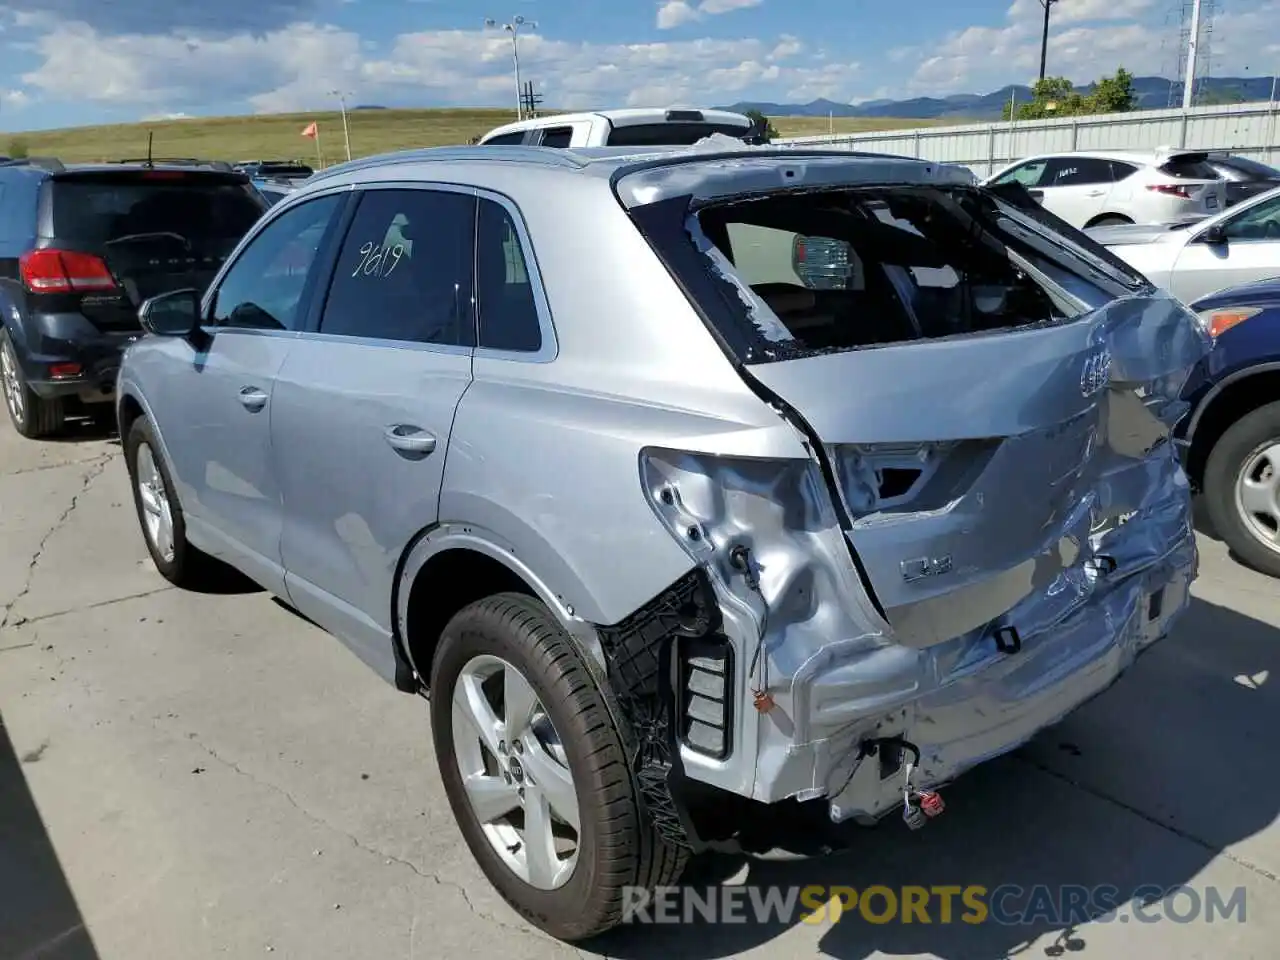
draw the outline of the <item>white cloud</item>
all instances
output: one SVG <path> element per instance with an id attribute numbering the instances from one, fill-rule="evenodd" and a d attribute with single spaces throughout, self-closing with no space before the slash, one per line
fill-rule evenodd
<path id="1" fill-rule="evenodd" d="M 329 26 L 297 24 L 259 36 L 103 35 L 82 23 L 52 25 L 36 42 L 43 63 L 23 76 L 24 85 L 49 99 L 141 108 L 148 113 L 196 112 L 215 95 L 219 104 L 242 100 L 261 113 L 330 107 L 326 91 L 339 87 L 366 102 L 435 102 L 462 105 L 503 105 L 512 95 L 510 39 L 487 31 L 427 31 L 402 35 L 371 52 L 357 34 Z M 663 106 L 675 103 L 714 105 L 769 88 L 848 100 L 853 96 L 858 64 L 796 57 L 804 45 L 788 34 L 768 43 L 757 39 L 702 39 L 631 44 L 602 44 L 562 41 L 532 32 L 520 38 L 522 76 L 535 81 L 549 104 L 568 109 L 629 105 Z"/>
<path id="2" fill-rule="evenodd" d="M 656 24 L 658 29 L 671 29 L 696 20 L 699 16 L 698 11 L 683 0 L 669 0 L 660 6 L 658 10 Z"/>
<path id="3" fill-rule="evenodd" d="M 764 0 L 702 0 L 696 4 L 685 0 L 663 0 L 658 7 L 656 23 L 658 29 L 670 29 L 702 19 L 706 16 L 716 16 L 742 9 L 760 6 Z"/>
<path id="4" fill-rule="evenodd" d="M 20 89 L 0 89 L 0 104 L 6 109 L 21 109 L 29 104 L 30 98 L 24 90 Z"/>

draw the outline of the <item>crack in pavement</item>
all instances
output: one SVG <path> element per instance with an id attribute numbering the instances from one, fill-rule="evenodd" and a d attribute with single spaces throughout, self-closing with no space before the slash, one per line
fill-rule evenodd
<path id="1" fill-rule="evenodd" d="M 311 822 L 342 837 L 363 852 L 382 858 L 385 863 L 398 865 L 407 868 L 420 878 L 434 883 L 438 886 L 454 890 L 460 895 L 473 914 L 505 930 L 547 942 L 559 946 L 566 946 L 533 928 L 514 926 L 479 909 L 464 886 L 423 870 L 410 860 L 388 853 L 366 843 L 354 835 L 331 823 L 302 805 L 289 791 L 246 770 L 237 763 L 222 756 L 193 734 L 188 734 L 187 741 L 195 745 L 217 763 L 257 785 L 273 792 L 281 797 Z"/>
<path id="2" fill-rule="evenodd" d="M 93 610 L 134 600 L 146 598 L 177 589 L 171 585 L 167 585 L 136 593 L 104 600 L 97 601 L 77 607 L 40 614 L 29 618 L 21 618 L 20 622 L 14 622 L 13 626 L 38 624 L 51 619 Z M 0 648 L 1 652 L 9 648 Z"/>
<path id="3" fill-rule="evenodd" d="M 13 610 L 30 591 L 34 582 L 35 571 L 50 541 L 62 528 L 67 522 L 76 508 L 80 499 L 96 479 L 104 473 L 107 467 L 119 454 L 115 453 L 106 453 L 96 460 L 84 461 L 91 466 L 84 473 L 81 487 L 71 498 L 67 507 L 55 521 L 41 539 L 28 564 L 22 587 L 15 596 L 4 604 L 3 612 L 0 616 L 0 629 L 18 626 L 27 621 L 19 617 L 10 622 L 10 616 Z"/>
<path id="4" fill-rule="evenodd" d="M 1199 847 L 1215 856 L 1221 856 L 1232 863 L 1265 880 L 1272 882 L 1280 882 L 1280 876 L 1262 866 L 1242 858 L 1220 846 L 1211 843 L 1194 834 L 1162 821 L 1148 813 L 1089 784 L 1077 780 L 1029 756 L 1019 754 L 1018 759 L 1024 764 L 1139 818 L 1149 824 L 1155 826 Z"/>

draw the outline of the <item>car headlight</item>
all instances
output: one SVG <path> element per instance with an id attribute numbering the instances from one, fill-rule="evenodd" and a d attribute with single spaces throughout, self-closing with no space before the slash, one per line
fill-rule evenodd
<path id="1" fill-rule="evenodd" d="M 1215 339 L 1238 324 L 1262 312 L 1263 307 L 1232 307 L 1213 309 L 1202 311 L 1197 314 L 1207 333 Z"/>

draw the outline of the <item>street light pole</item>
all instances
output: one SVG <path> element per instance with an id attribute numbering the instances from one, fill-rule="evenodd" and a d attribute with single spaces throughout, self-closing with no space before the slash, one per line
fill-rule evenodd
<path id="1" fill-rule="evenodd" d="M 1050 9 L 1053 3 L 1058 2 L 1058 0 L 1040 0 L 1044 10 L 1042 40 L 1040 58 L 1039 79 L 1045 79 L 1046 73 L 1047 48 L 1050 18 Z"/>
<path id="2" fill-rule="evenodd" d="M 510 34 L 511 39 L 516 91 L 516 116 L 518 121 L 523 119 L 523 99 L 518 48 L 518 39 L 519 31 L 524 27 L 536 30 L 538 26 L 537 22 L 528 20 L 524 17 L 517 15 L 508 22 L 500 24 L 492 18 L 486 18 L 484 22 L 486 27 L 492 29 L 501 29 Z"/>
<path id="3" fill-rule="evenodd" d="M 336 90 L 332 90 L 328 93 L 339 100 L 344 133 L 346 158 L 350 162 L 352 158 L 347 112 L 345 101 L 350 94 L 344 91 Z"/>

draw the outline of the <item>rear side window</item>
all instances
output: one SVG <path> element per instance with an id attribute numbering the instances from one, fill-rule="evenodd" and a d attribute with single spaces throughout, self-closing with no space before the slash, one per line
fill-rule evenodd
<path id="1" fill-rule="evenodd" d="M 1125 162 L 1112 160 L 1110 163 L 1114 181 L 1119 182 L 1124 180 L 1133 174 L 1138 170 L 1138 166 Z"/>
<path id="2" fill-rule="evenodd" d="M 737 125 L 684 122 L 629 125 L 614 127 L 608 136 L 608 146 L 643 146 L 690 145 L 715 133 L 742 139 L 749 131 L 749 127 Z"/>
<path id="3" fill-rule="evenodd" d="M 396 189 L 366 191 L 342 245 L 320 324 L 320 333 L 410 342 L 473 347 L 474 325 L 470 304 L 475 215 L 475 196 L 451 191 Z"/>
<path id="4" fill-rule="evenodd" d="M 267 204 L 248 183 L 177 172 L 155 171 L 123 176 L 116 174 L 51 180 L 53 237 L 60 241 L 89 246 L 98 246 L 127 237 L 158 234 L 175 234 L 190 242 L 218 241 L 222 244 L 238 241 L 266 210 Z"/>
<path id="5" fill-rule="evenodd" d="M 571 127 L 557 127 L 544 130 L 540 142 L 541 146 L 557 148 L 567 148 L 571 146 L 573 132 Z"/>
<path id="6" fill-rule="evenodd" d="M 480 199 L 476 256 L 476 300 L 479 317 L 479 346 L 488 349 L 521 352 L 538 352 L 543 344 L 535 294 L 530 275 L 530 267 L 513 220 L 504 207 L 494 201 Z"/>
<path id="7" fill-rule="evenodd" d="M 1219 174 L 1207 160 L 1207 156 L 1198 154 L 1175 158 L 1159 166 L 1158 170 L 1165 175 L 1180 179 L 1205 180 L 1213 180 L 1220 179 Z"/>

